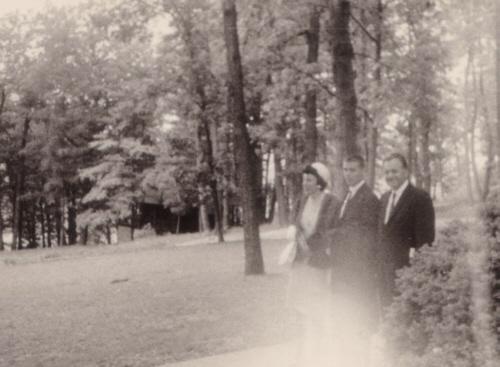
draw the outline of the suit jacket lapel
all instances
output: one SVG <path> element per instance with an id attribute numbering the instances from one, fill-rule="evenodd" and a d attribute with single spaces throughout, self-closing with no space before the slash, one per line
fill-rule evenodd
<path id="1" fill-rule="evenodd" d="M 409 184 L 403 192 L 390 216 L 388 222 L 389 223 L 401 209 L 405 207 L 409 201 L 411 195 L 410 190 L 411 192 L 411 184 Z"/>
<path id="2" fill-rule="evenodd" d="M 314 233 L 316 233 L 322 221 L 326 214 L 325 212 L 327 204 L 328 198 L 329 197 L 325 194 L 324 193 L 321 204 L 314 230 Z"/>
<path id="3" fill-rule="evenodd" d="M 355 208 L 362 203 L 364 194 L 364 190 L 366 190 L 366 183 L 365 183 L 357 190 L 354 196 L 352 196 L 346 206 L 343 217 L 342 218 L 344 219 L 349 217 L 349 215 L 354 209 Z"/>

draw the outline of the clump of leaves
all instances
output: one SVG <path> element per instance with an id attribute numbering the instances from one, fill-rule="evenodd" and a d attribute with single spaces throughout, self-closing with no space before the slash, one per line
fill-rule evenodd
<path id="1" fill-rule="evenodd" d="M 497 186 L 493 189 L 485 202 L 481 211 L 481 215 L 486 227 L 486 230 L 489 237 L 489 270 L 493 275 L 491 291 L 492 292 L 494 319 L 494 326 L 498 344 L 500 344 L 500 187 Z"/>
<path id="2" fill-rule="evenodd" d="M 495 187 L 491 192 L 484 204 L 481 211 L 481 216 L 486 227 L 488 234 L 492 237 L 499 238 L 500 236 L 500 187 Z"/>
<path id="3" fill-rule="evenodd" d="M 397 285 L 398 293 L 384 320 L 383 329 L 387 342 L 388 356 L 395 366 L 404 367 L 427 367 L 448 366 L 452 367 L 485 366 L 494 361 L 490 360 L 492 353 L 485 353 L 483 336 L 493 336 L 490 322 L 482 322 L 477 311 L 477 302 L 478 294 L 489 306 L 491 293 L 487 292 L 477 293 L 477 287 L 481 280 L 489 282 L 486 262 L 474 261 L 487 247 L 487 239 L 483 236 L 474 236 L 472 229 L 456 220 L 442 230 L 436 243 L 432 247 L 426 246 L 422 248 L 412 261 L 412 265 L 399 271 Z"/>

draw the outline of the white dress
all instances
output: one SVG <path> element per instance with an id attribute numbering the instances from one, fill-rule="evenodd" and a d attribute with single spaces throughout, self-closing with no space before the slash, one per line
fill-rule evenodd
<path id="1" fill-rule="evenodd" d="M 328 270 L 312 267 L 304 261 L 294 261 L 290 268 L 287 295 L 287 304 L 291 307 L 304 314 L 310 315 L 312 317 L 323 317 L 322 314 L 329 313 L 330 305 L 330 275 Z M 307 242 L 307 238 L 314 234 L 321 206 L 325 196 L 322 194 L 315 200 L 310 197 L 306 201 L 299 220 L 300 228 L 297 237 L 303 235 Z M 300 241 L 299 237 L 296 241 Z"/>

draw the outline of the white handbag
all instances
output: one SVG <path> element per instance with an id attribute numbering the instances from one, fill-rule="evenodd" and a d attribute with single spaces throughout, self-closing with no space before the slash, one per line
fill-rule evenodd
<path id="1" fill-rule="evenodd" d="M 282 266 L 286 265 L 290 265 L 294 260 L 296 256 L 297 250 L 297 243 L 294 239 L 286 245 L 284 249 L 281 253 L 278 260 L 278 264 Z"/>

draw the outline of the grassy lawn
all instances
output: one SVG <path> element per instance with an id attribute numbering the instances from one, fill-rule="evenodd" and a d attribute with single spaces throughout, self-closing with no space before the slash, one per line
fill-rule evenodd
<path id="1" fill-rule="evenodd" d="M 266 276 L 244 276 L 244 255 L 242 241 L 235 240 L 222 244 L 176 246 L 200 238 L 192 235 L 147 238 L 124 244 L 94 247 L 73 246 L 64 248 L 0 253 L 0 366 L 19 367 L 95 367 L 118 366 L 123 367 L 150 366 L 287 341 L 294 335 L 294 314 L 284 308 L 286 278 L 275 262 L 285 243 L 284 239 L 263 239 L 263 250 L 266 266 Z"/>
<path id="2" fill-rule="evenodd" d="M 167 363 L 288 341 L 296 334 L 294 313 L 284 307 L 286 277 L 275 262 L 286 241 L 282 239 L 284 231 L 276 232 L 264 229 L 262 243 L 266 269 L 265 276 L 244 276 L 244 253 L 240 229 L 227 234 L 225 244 L 208 244 L 209 239 L 194 235 L 151 237 L 117 245 L 99 246 L 76 246 L 0 253 L 0 366 L 19 367 L 139 367 L 157 366 Z M 455 218 L 475 220 L 476 209 L 465 205 L 443 205 L 436 207 L 438 227 Z"/>

